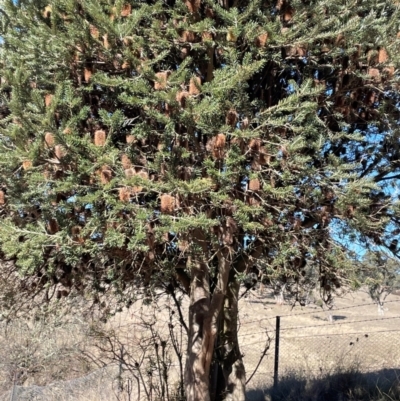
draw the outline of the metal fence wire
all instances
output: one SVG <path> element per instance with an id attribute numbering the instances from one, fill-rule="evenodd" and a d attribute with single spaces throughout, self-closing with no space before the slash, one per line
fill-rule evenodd
<path id="1" fill-rule="evenodd" d="M 337 309 L 333 311 L 333 322 L 328 322 L 324 312 L 315 311 L 265 318 L 256 321 L 242 322 L 243 326 L 250 325 L 254 328 L 258 326 L 258 331 L 253 330 L 242 334 L 241 348 L 247 369 L 247 374 L 250 379 L 251 387 L 261 385 L 270 387 L 278 385 L 279 380 L 294 374 L 312 378 L 348 371 L 366 372 L 376 372 L 386 369 L 400 369 L 400 316 L 369 318 L 363 318 L 371 315 L 364 314 L 357 317 L 335 314 L 341 309 Z M 299 315 L 310 315 L 314 324 L 292 324 Z M 341 310 L 369 305 L 376 311 L 372 303 L 343 308 Z M 266 353 L 264 347 L 269 340 L 269 347 Z"/>

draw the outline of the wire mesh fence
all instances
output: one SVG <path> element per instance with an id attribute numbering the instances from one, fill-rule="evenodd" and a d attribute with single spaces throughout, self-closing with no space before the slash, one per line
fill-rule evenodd
<path id="1" fill-rule="evenodd" d="M 251 387 L 257 387 L 270 388 L 281 379 L 294 374 L 312 378 L 321 377 L 341 371 L 376 372 L 386 369 L 400 369 L 400 316 L 369 317 L 376 313 L 376 306 L 373 302 L 336 309 L 329 312 L 332 318 L 330 323 L 326 311 L 310 311 L 286 314 L 279 317 L 269 317 L 242 322 L 243 332 L 239 337 Z M 362 309 L 362 313 L 345 314 L 350 309 L 357 310 Z M 399 299 L 388 302 L 399 304 Z M 309 324 L 302 323 L 306 319 Z M 267 344 L 268 350 L 264 351 Z"/>

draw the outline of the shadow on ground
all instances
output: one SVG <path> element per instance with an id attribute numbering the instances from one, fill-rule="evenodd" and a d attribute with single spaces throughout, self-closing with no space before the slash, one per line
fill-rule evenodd
<path id="1" fill-rule="evenodd" d="M 325 373 L 313 378 L 302 375 L 292 372 L 281 378 L 276 389 L 270 388 L 261 389 L 263 388 L 252 389 L 247 392 L 247 401 L 262 401 L 266 400 L 277 401 L 385 401 L 400 400 L 400 369 L 385 369 L 373 372 L 363 373 L 355 370 L 338 371 L 332 374 Z"/>

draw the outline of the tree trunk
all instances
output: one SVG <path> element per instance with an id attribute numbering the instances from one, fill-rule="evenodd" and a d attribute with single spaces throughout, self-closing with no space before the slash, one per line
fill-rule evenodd
<path id="1" fill-rule="evenodd" d="M 377 302 L 378 308 L 378 315 L 383 316 L 384 314 L 384 303 L 379 300 L 378 299 L 378 304 Z"/>
<path id="2" fill-rule="evenodd" d="M 210 401 L 210 370 L 213 357 L 215 340 L 218 333 L 218 317 L 221 311 L 228 281 L 230 266 L 227 259 L 227 251 L 221 249 L 217 254 L 219 263 L 218 264 L 217 284 L 211 297 L 210 295 L 209 272 L 204 256 L 207 250 L 203 248 L 203 256 L 196 255 L 194 258 L 189 258 L 189 267 L 191 270 L 191 281 L 189 315 L 189 327 L 188 346 L 185 373 L 185 379 L 186 401 Z M 204 241 L 199 241 L 204 244 Z"/>
<path id="3" fill-rule="evenodd" d="M 245 395 L 246 377 L 245 370 L 239 346 L 237 328 L 238 330 L 238 299 L 240 284 L 234 279 L 229 282 L 227 295 L 225 299 L 223 313 L 224 321 L 223 344 L 223 358 L 222 367 L 224 387 L 224 399 L 228 401 L 245 401 Z"/>

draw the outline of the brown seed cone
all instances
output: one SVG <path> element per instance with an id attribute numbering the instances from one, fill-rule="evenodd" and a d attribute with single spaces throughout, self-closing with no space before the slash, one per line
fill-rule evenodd
<path id="1" fill-rule="evenodd" d="M 101 183 L 105 185 L 106 184 L 110 182 L 112 178 L 112 172 L 110 168 L 106 165 L 104 165 L 100 171 L 100 179 Z"/>
<path id="2" fill-rule="evenodd" d="M 46 94 L 45 97 L 45 106 L 48 107 L 51 105 L 53 99 L 53 95 L 51 94 Z"/>
<path id="3" fill-rule="evenodd" d="M 226 136 L 223 134 L 218 134 L 218 135 L 212 138 L 211 139 L 207 145 L 207 150 L 212 152 L 212 155 L 214 159 L 219 160 L 223 159 L 225 152 Z"/>
<path id="4" fill-rule="evenodd" d="M 110 49 L 111 46 L 110 45 L 108 38 L 108 34 L 104 34 L 103 37 L 103 44 L 105 48 L 106 49 Z"/>
<path id="5" fill-rule="evenodd" d="M 254 206 L 260 206 L 261 202 L 259 199 L 253 196 L 249 196 L 247 199 L 249 205 Z"/>
<path id="6" fill-rule="evenodd" d="M 122 6 L 121 15 L 122 17 L 126 17 L 130 15 L 131 15 L 132 10 L 132 6 L 129 4 L 124 4 L 123 8 Z"/>
<path id="7" fill-rule="evenodd" d="M 121 67 L 123 70 L 129 69 L 130 67 L 130 65 L 128 61 L 124 61 Z"/>
<path id="8" fill-rule="evenodd" d="M 93 71 L 92 67 L 85 67 L 84 70 L 84 79 L 87 84 L 90 80 L 92 76 L 93 72 Z"/>
<path id="9" fill-rule="evenodd" d="M 190 13 L 197 13 L 199 9 L 201 4 L 201 0 L 185 0 L 185 4 L 187 7 Z"/>
<path id="10" fill-rule="evenodd" d="M 391 78 L 394 74 L 395 70 L 394 66 L 389 66 L 385 68 L 384 67 L 383 72 L 387 77 Z"/>
<path id="11" fill-rule="evenodd" d="M 292 18 L 294 14 L 294 9 L 292 9 L 291 7 L 289 8 L 284 12 L 283 16 L 283 20 L 286 22 L 290 21 Z"/>
<path id="12" fill-rule="evenodd" d="M 261 140 L 259 139 L 251 139 L 249 143 L 249 147 L 252 152 L 259 152 L 261 145 Z"/>
<path id="13" fill-rule="evenodd" d="M 51 16 L 52 11 L 52 7 L 51 5 L 47 5 L 44 9 L 42 14 L 44 18 L 50 18 Z"/>
<path id="14" fill-rule="evenodd" d="M 134 168 L 127 168 L 129 169 L 125 169 L 124 171 L 126 178 L 130 178 L 134 176 L 135 174 L 136 176 L 136 172 Z"/>
<path id="15" fill-rule="evenodd" d="M 196 37 L 195 33 L 191 31 L 186 31 L 186 30 L 182 32 L 181 39 L 182 42 L 187 42 L 192 43 L 196 41 Z"/>
<path id="16" fill-rule="evenodd" d="M 47 226 L 47 230 L 49 233 L 50 234 L 54 234 L 59 231 L 59 227 L 56 219 L 52 218 L 48 221 Z"/>
<path id="17" fill-rule="evenodd" d="M 55 142 L 55 139 L 53 134 L 49 132 L 46 132 L 45 135 L 45 142 L 48 147 L 50 147 L 54 146 Z"/>
<path id="18" fill-rule="evenodd" d="M 206 17 L 212 19 L 215 17 L 215 13 L 214 12 L 211 8 L 207 6 L 205 10 Z"/>
<path id="19" fill-rule="evenodd" d="M 0 205 L 4 205 L 5 203 L 5 195 L 4 191 L 0 190 Z"/>
<path id="20" fill-rule="evenodd" d="M 133 190 L 129 187 L 124 187 L 119 189 L 119 197 L 120 201 L 125 202 L 129 202 L 132 191 Z"/>
<path id="21" fill-rule="evenodd" d="M 378 63 L 384 63 L 388 61 L 388 54 L 385 48 L 379 48 L 378 53 Z"/>
<path id="22" fill-rule="evenodd" d="M 71 229 L 71 233 L 72 239 L 76 242 L 80 243 L 81 245 L 84 241 L 84 240 L 80 235 L 81 231 L 81 227 L 79 226 L 73 226 Z"/>
<path id="23" fill-rule="evenodd" d="M 103 130 L 96 130 L 94 134 L 94 144 L 97 146 L 104 146 L 106 141 L 106 132 Z"/>
<path id="24" fill-rule="evenodd" d="M 264 33 L 260 35 L 256 38 L 256 46 L 260 48 L 265 46 L 268 40 L 268 33 Z"/>
<path id="25" fill-rule="evenodd" d="M 249 120 L 246 116 L 242 121 L 240 125 L 240 129 L 243 130 L 247 129 L 249 126 Z"/>
<path id="26" fill-rule="evenodd" d="M 379 79 L 380 75 L 380 73 L 379 69 L 375 68 L 369 68 L 368 71 L 368 75 L 373 78 L 375 79 Z"/>
<path id="27" fill-rule="evenodd" d="M 183 108 L 185 108 L 186 104 L 186 99 L 189 95 L 189 92 L 187 91 L 179 91 L 176 95 L 176 100 L 180 105 Z"/>
<path id="28" fill-rule="evenodd" d="M 123 154 L 121 157 L 121 162 L 124 169 L 124 170 L 128 169 L 132 167 L 132 163 L 129 158 L 126 154 Z"/>
<path id="29" fill-rule="evenodd" d="M 136 142 L 135 136 L 133 135 L 126 135 L 126 143 L 131 144 Z"/>
<path id="30" fill-rule="evenodd" d="M 259 155 L 258 160 L 261 165 L 265 165 L 270 163 L 271 161 L 271 155 L 267 153 L 266 149 L 264 147 L 260 147 L 260 151 Z"/>
<path id="31" fill-rule="evenodd" d="M 154 89 L 157 90 L 162 90 L 166 88 L 167 86 L 167 81 L 169 74 L 169 72 L 167 71 L 162 71 L 164 72 L 159 72 L 155 74 L 156 78 L 156 80 L 154 83 Z"/>
<path id="32" fill-rule="evenodd" d="M 227 114 L 226 117 L 226 124 L 231 126 L 234 127 L 236 126 L 238 119 L 238 114 L 235 109 L 230 109 Z"/>
<path id="33" fill-rule="evenodd" d="M 226 40 L 229 42 L 235 42 L 237 41 L 237 37 L 233 31 L 233 29 L 229 28 L 226 36 Z"/>
<path id="34" fill-rule="evenodd" d="M 161 203 L 160 208 L 162 213 L 167 214 L 172 214 L 177 206 L 177 200 L 176 198 L 172 196 L 167 194 L 163 194 L 161 197 Z"/>
<path id="35" fill-rule="evenodd" d="M 213 39 L 213 34 L 210 32 L 205 31 L 205 32 L 202 33 L 202 40 L 203 42 L 212 41 Z"/>
<path id="36" fill-rule="evenodd" d="M 140 169 L 136 169 L 135 175 L 137 175 L 142 178 L 144 179 L 148 179 L 149 177 L 148 173 L 145 171 Z M 132 189 L 133 193 L 143 192 L 143 186 L 137 185 L 139 186 L 134 186 Z"/>
<path id="37" fill-rule="evenodd" d="M 95 26 L 91 25 L 90 26 L 90 33 L 92 37 L 92 38 L 97 39 L 99 38 L 99 31 Z"/>
<path id="38" fill-rule="evenodd" d="M 251 179 L 250 181 L 249 179 L 249 184 L 248 186 L 249 190 L 253 191 L 257 191 L 260 190 L 260 181 L 257 179 Z"/>
<path id="39" fill-rule="evenodd" d="M 62 159 L 66 155 L 66 151 L 62 145 L 57 145 L 54 147 L 54 151 L 55 155 L 58 159 Z"/>
<path id="40" fill-rule="evenodd" d="M 22 162 L 22 166 L 24 170 L 28 170 L 32 168 L 32 161 L 28 160 L 26 160 Z"/>
<path id="41" fill-rule="evenodd" d="M 67 127 L 63 130 L 63 134 L 67 134 L 66 135 L 73 133 L 72 132 L 71 128 Z"/>
<path id="42" fill-rule="evenodd" d="M 198 95 L 200 92 L 201 82 L 201 78 L 199 77 L 194 77 L 190 79 L 189 90 L 190 95 Z"/>

